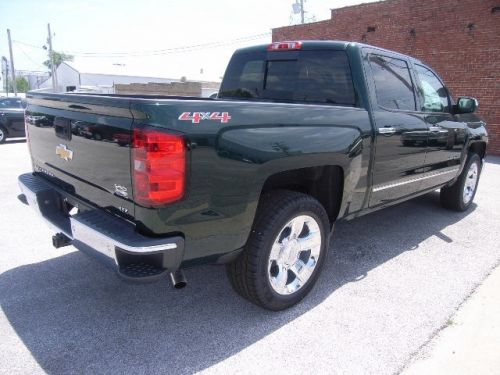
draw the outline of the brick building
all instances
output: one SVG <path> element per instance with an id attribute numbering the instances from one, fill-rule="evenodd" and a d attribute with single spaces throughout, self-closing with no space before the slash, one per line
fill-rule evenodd
<path id="1" fill-rule="evenodd" d="M 286 40 L 313 39 L 319 40 L 332 39 L 362 42 L 393 50 L 416 57 L 435 69 L 445 81 L 455 99 L 459 96 L 473 96 L 479 99 L 479 114 L 487 122 L 490 138 L 488 153 L 500 155 L 500 0 L 388 0 L 331 10 L 331 19 L 314 23 L 284 27 L 273 29 L 273 41 Z"/>

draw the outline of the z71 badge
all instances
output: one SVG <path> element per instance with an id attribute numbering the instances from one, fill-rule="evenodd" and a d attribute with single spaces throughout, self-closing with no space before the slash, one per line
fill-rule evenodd
<path id="1" fill-rule="evenodd" d="M 185 121 L 190 121 L 196 124 L 200 123 L 200 121 L 205 120 L 212 120 L 219 121 L 222 123 L 228 123 L 231 118 L 230 114 L 227 112 L 188 112 L 183 112 L 178 118 L 178 120 Z"/>

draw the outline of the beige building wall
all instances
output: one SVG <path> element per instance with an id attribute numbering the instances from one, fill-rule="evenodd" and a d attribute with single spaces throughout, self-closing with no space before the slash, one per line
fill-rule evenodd
<path id="1" fill-rule="evenodd" d="M 200 97 L 202 93 L 202 86 L 201 82 L 183 82 L 161 83 L 155 83 L 152 82 L 148 83 L 115 84 L 115 94 L 132 95 L 140 95 L 163 96 L 193 96 Z"/>

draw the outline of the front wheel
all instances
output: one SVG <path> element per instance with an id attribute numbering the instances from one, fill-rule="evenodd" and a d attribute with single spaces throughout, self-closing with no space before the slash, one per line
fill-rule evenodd
<path id="1" fill-rule="evenodd" d="M 323 206 L 315 199 L 305 194 L 289 191 L 278 191 L 270 194 L 259 209 L 254 227 L 244 251 L 233 263 L 227 265 L 227 273 L 233 287 L 241 296 L 262 307 L 271 310 L 283 310 L 297 303 L 306 296 L 315 284 L 325 259 L 328 246 L 329 233 L 328 229 L 329 221 Z"/>
<path id="2" fill-rule="evenodd" d="M 441 188 L 440 197 L 441 202 L 444 207 L 450 209 L 457 211 L 466 211 L 472 204 L 477 190 L 482 164 L 479 155 L 472 153 L 469 155 L 463 170 L 457 180 L 450 186 Z"/>

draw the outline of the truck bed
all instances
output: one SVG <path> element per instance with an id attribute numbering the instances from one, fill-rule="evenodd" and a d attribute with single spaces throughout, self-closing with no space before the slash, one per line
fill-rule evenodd
<path id="1" fill-rule="evenodd" d="M 241 101 L 177 97 L 157 98 L 133 96 L 64 94 L 29 93 L 28 98 L 27 118 L 33 119 L 27 124 L 34 171 L 52 183 L 99 208 L 128 220 L 135 225 L 138 232 L 148 235 L 160 236 L 172 233 L 186 234 L 186 259 L 197 258 L 203 253 L 209 256 L 228 252 L 243 247 L 250 230 L 260 193 L 268 176 L 283 170 L 330 164 L 348 166 L 352 161 L 352 148 L 361 149 L 356 162 L 367 167 L 369 158 L 371 126 L 367 111 L 361 108 L 330 105 L 275 103 L 264 101 Z M 131 139 L 135 127 L 149 127 L 181 135 L 185 138 L 188 147 L 186 191 L 182 200 L 157 208 L 145 207 L 135 202 L 131 173 Z M 351 211 L 361 206 L 366 188 L 366 179 L 352 179 L 352 184 L 359 185 L 359 196 L 349 197 Z M 73 153 L 71 160 L 65 160 L 59 153 L 65 153 L 64 147 Z M 60 133 L 64 128 L 71 132 L 71 139 Z"/>

